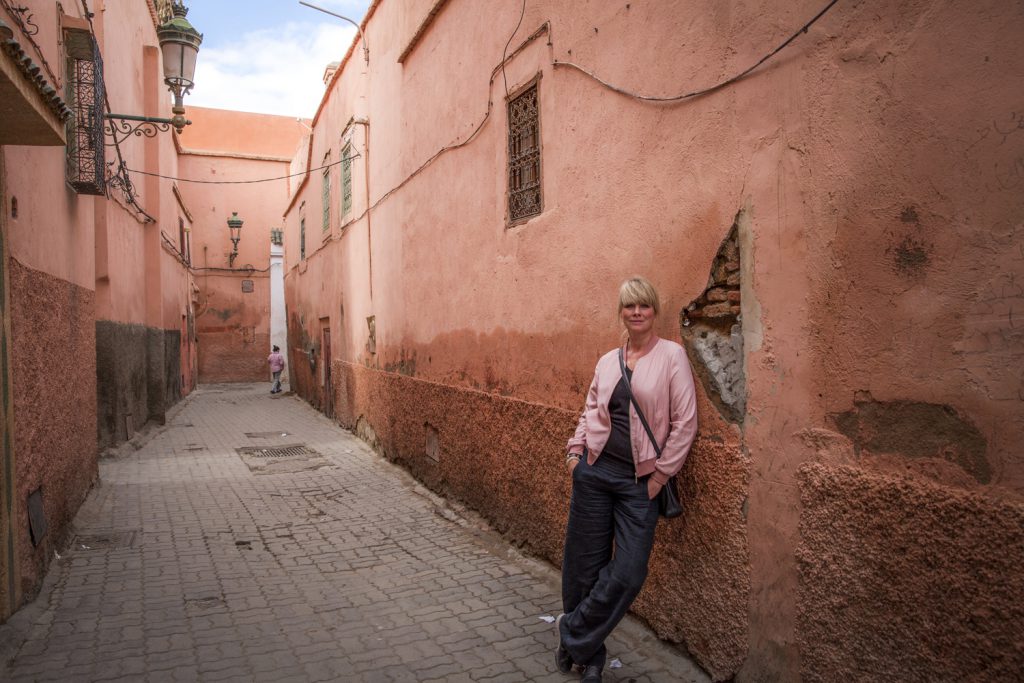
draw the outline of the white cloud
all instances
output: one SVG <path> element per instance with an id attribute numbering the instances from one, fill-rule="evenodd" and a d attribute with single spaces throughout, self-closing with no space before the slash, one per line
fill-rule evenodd
<path id="1" fill-rule="evenodd" d="M 198 106 L 312 118 L 324 92 L 323 73 L 328 63 L 340 60 L 348 50 L 356 30 L 349 25 L 289 23 L 280 29 L 256 31 L 244 34 L 229 47 L 200 49 L 195 77 L 195 87 L 185 103 Z"/>

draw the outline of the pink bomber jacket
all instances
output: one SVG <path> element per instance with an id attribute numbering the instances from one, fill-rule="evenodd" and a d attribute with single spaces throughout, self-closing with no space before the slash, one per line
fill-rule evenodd
<path id="1" fill-rule="evenodd" d="M 638 477 L 650 474 L 662 485 L 681 469 L 694 440 L 697 429 L 696 400 L 691 368 L 685 350 L 677 343 L 654 336 L 646 354 L 637 361 L 632 375 L 631 388 L 659 444 L 664 444 L 660 460 L 634 408 L 630 404 L 630 436 L 634 462 Z M 568 453 L 581 455 L 585 445 L 589 452 L 588 463 L 593 465 L 607 443 L 611 428 L 608 406 L 612 393 L 622 376 L 617 348 L 600 357 L 587 397 L 586 404 L 575 433 L 567 445 Z"/>

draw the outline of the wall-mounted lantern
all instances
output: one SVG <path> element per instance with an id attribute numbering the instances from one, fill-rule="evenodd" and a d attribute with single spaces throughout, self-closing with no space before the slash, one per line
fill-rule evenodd
<path id="1" fill-rule="evenodd" d="M 232 212 L 232 216 L 227 221 L 230 232 L 230 238 L 233 245 L 233 249 L 229 256 L 229 267 L 232 266 L 235 259 L 238 255 L 238 243 L 240 240 L 240 234 L 243 224 L 243 220 L 239 218 L 237 212 Z"/>
<path id="2" fill-rule="evenodd" d="M 167 132 L 172 125 L 179 134 L 192 122 L 184 118 L 183 97 L 192 89 L 197 56 L 203 37 L 186 18 L 188 11 L 181 0 L 175 0 L 172 5 L 173 17 L 156 29 L 163 57 L 164 82 L 174 97 L 172 109 L 174 116 L 170 119 L 154 117 L 108 113 L 104 116 L 109 122 L 105 133 L 119 143 L 131 135 L 153 137 L 159 132 Z M 135 126 L 128 122 L 136 122 Z"/>

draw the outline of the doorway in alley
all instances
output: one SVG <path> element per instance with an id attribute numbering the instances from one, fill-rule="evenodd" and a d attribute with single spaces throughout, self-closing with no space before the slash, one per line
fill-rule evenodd
<path id="1" fill-rule="evenodd" d="M 331 362 L 332 358 L 330 329 L 329 318 L 320 318 L 321 330 L 321 346 L 322 350 L 321 379 L 323 395 L 323 412 L 330 417 L 333 417 L 333 388 L 331 378 Z"/>

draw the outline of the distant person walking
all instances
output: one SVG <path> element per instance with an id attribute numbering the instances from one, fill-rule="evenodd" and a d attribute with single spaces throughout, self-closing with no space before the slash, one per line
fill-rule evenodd
<path id="1" fill-rule="evenodd" d="M 278 345 L 274 345 L 271 353 L 268 357 L 268 361 L 273 378 L 273 384 L 270 394 L 281 393 L 281 375 L 285 366 L 285 362 Z"/>
<path id="2" fill-rule="evenodd" d="M 622 618 L 645 582 L 659 511 L 659 495 L 669 479 L 681 469 L 696 435 L 697 423 L 695 390 L 687 354 L 679 344 L 658 337 L 653 330 L 660 305 L 655 288 L 644 278 L 634 277 L 621 284 L 617 311 L 625 332 L 625 344 L 603 355 L 598 362 L 575 434 L 568 442 L 566 464 L 573 482 L 562 569 L 562 597 L 564 613 L 556 621 L 559 638 L 555 665 L 566 674 L 574 664 L 583 668 L 583 683 L 601 683 L 606 656 L 605 640 Z"/>

